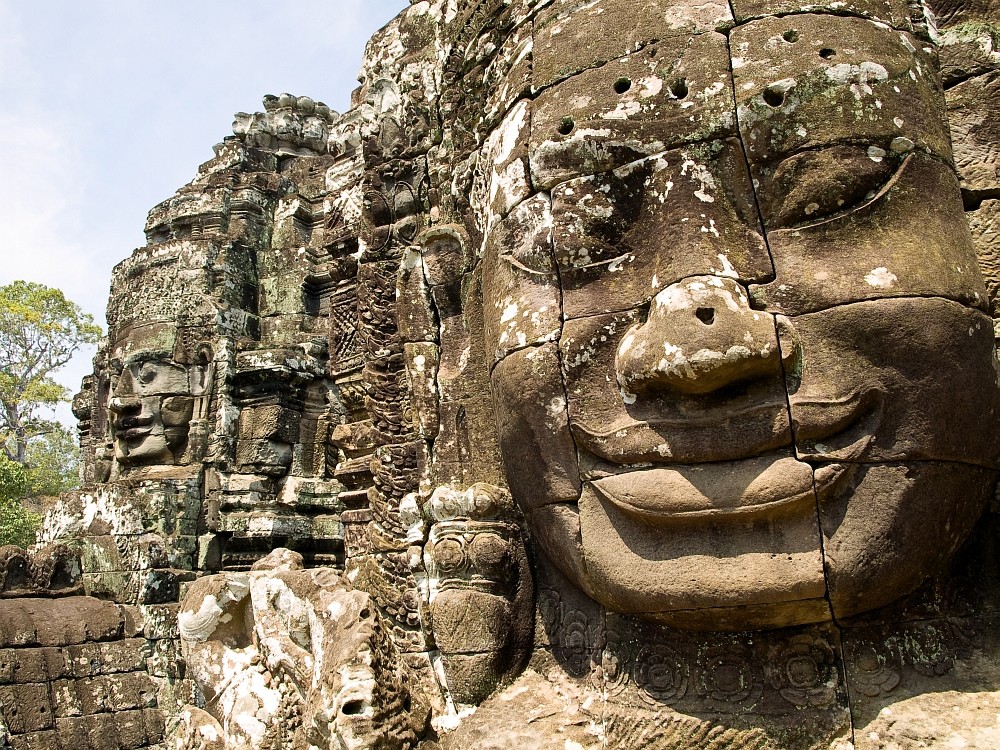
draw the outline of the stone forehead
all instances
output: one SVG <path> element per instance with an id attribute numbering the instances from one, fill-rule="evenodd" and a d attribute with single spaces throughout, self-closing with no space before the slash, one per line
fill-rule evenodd
<path id="1" fill-rule="evenodd" d="M 113 278 L 107 313 L 110 335 L 114 338 L 133 328 L 158 324 L 162 327 L 175 326 L 182 322 L 214 316 L 215 308 L 211 301 L 212 281 L 210 274 L 212 258 L 219 253 L 210 243 L 183 241 L 165 243 L 140 249 L 116 267 Z"/>

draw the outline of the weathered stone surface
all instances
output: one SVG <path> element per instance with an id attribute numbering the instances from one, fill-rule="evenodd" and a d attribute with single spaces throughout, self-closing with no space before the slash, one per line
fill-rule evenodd
<path id="1" fill-rule="evenodd" d="M 946 94 L 948 113 L 954 147 L 955 160 L 963 190 L 976 194 L 995 196 L 1000 190 L 1000 115 L 1000 105 L 996 104 L 1000 96 L 1000 70 L 966 80 L 949 89 Z"/>
<path id="2" fill-rule="evenodd" d="M 637 750 L 831 750 L 995 745 L 998 467 L 996 164 L 997 9 L 989 2 L 737 0 L 729 5 L 665 0 L 420 0 L 370 41 L 350 110 L 342 116 L 309 97 L 267 96 L 262 113 L 237 115 L 234 131 L 185 188 L 150 212 L 145 246 L 114 271 L 107 338 L 77 400 L 86 488 L 63 498 L 46 520 L 41 538 L 68 545 L 45 556 L 0 550 L 0 742 L 18 747 L 137 748 L 159 744 L 188 750 L 520 747 Z"/>
<path id="3" fill-rule="evenodd" d="M 842 618 L 874 609 L 909 593 L 943 565 L 968 535 L 990 497 L 996 479 L 993 472 L 959 463 L 907 462 L 892 464 L 865 464 L 849 468 L 842 480 L 847 487 L 820 501 L 820 511 L 830 603 L 835 617 Z M 917 523 L 900 523 L 899 518 L 920 519 Z M 941 503 L 941 497 L 950 495 L 950 503 Z"/>
<path id="4" fill-rule="evenodd" d="M 979 265 L 983 272 L 988 292 L 989 310 L 995 317 L 1000 311 L 1000 200 L 985 200 L 977 210 L 968 213 L 969 224 Z"/>
<path id="5" fill-rule="evenodd" d="M 1000 51 L 997 43 L 1000 38 L 1000 25 L 995 4 L 992 0 L 936 0 L 930 4 L 938 29 L 938 42 L 941 46 L 941 59 L 942 77 L 947 87 L 967 78 L 1000 68 Z"/>
<path id="6" fill-rule="evenodd" d="M 250 574 L 228 574 L 200 579 L 189 591 L 178 618 L 185 661 L 212 705 L 217 726 L 186 708 L 191 717 L 184 728 L 190 735 L 181 741 L 194 748 L 197 736 L 220 726 L 227 747 L 266 747 L 269 743 L 298 744 L 337 741 L 349 747 L 364 747 L 378 740 L 388 747 L 407 747 L 422 730 L 427 716 L 419 695 L 411 695 L 407 677 L 369 595 L 353 589 L 347 581 L 331 570 L 302 571 L 302 556 L 279 549 L 257 564 Z M 407 713 L 398 712 L 401 705 L 407 705 Z"/>
<path id="7" fill-rule="evenodd" d="M 843 143 L 857 143 L 889 153 L 893 139 L 906 137 L 918 148 L 947 161 L 951 156 L 941 85 L 937 77 L 931 49 L 915 37 L 866 20 L 806 14 L 753 21 L 732 31 L 733 72 L 741 133 L 754 171 L 763 163 L 784 159 L 804 149 L 821 148 Z"/>
<path id="8" fill-rule="evenodd" d="M 526 512 L 542 505 L 576 501 L 580 492 L 579 467 L 575 445 L 569 432 L 566 396 L 560 377 L 560 360 L 554 343 L 517 351 L 505 358 L 493 371 L 492 382 L 498 410 L 498 429 L 501 453 L 508 467 L 507 482 Z M 529 390 L 523 386 L 530 381 L 536 386 Z"/>
<path id="9" fill-rule="evenodd" d="M 533 50 L 533 83 L 536 90 L 540 90 L 566 77 L 639 51 L 651 43 L 670 37 L 688 38 L 692 35 L 725 27 L 732 23 L 732 16 L 728 5 L 721 3 L 704 3 L 696 6 L 679 2 L 629 2 L 625 0 L 600 0 L 594 3 L 577 0 L 559 0 L 540 12 L 535 21 L 536 29 Z"/>
<path id="10" fill-rule="evenodd" d="M 568 319 L 635 308 L 647 304 L 662 289 L 686 277 L 707 273 L 747 281 L 760 281 L 773 276 L 772 266 L 759 230 L 750 182 L 739 143 L 732 138 L 670 152 L 600 175 L 567 181 L 552 189 L 551 208 L 554 253 L 563 293 L 563 315 Z"/>
<path id="11" fill-rule="evenodd" d="M 796 387 L 789 398 L 798 455 L 812 461 L 862 461 L 947 460 L 995 468 L 1000 457 L 991 426 L 1000 407 L 991 392 L 997 374 L 991 359 L 993 333 L 990 319 L 979 312 L 940 298 L 880 299 L 788 319 L 789 325 L 783 331 L 783 349 L 801 348 Z"/>
<path id="12" fill-rule="evenodd" d="M 692 37 L 670 37 L 642 52 L 607 63 L 599 69 L 585 71 L 541 93 L 533 105 L 529 154 L 534 189 L 546 189 L 567 179 L 604 172 L 681 145 L 722 138 L 733 133 L 736 125 L 732 104 L 732 81 L 728 68 L 728 49 L 724 35 L 708 33 Z"/>
<path id="13" fill-rule="evenodd" d="M 858 203 L 851 211 L 834 213 L 811 221 L 804 213 L 787 228 L 775 227 L 767 233 L 776 271 L 775 281 L 751 289 L 757 304 L 795 314 L 860 300 L 897 296 L 942 296 L 976 307 L 985 307 L 985 290 L 961 209 L 961 198 L 951 169 L 918 153 L 905 157 L 897 170 L 872 199 Z M 951 208 L 928 217 L 921 209 L 930 199 Z M 852 248 L 848 255 L 843 252 L 844 246 Z"/>
<path id="14" fill-rule="evenodd" d="M 867 18 L 905 30 L 910 30 L 911 18 L 910 6 L 900 0 L 851 0 L 844 2 L 837 0 L 830 0 L 818 2 L 803 2 L 799 0 L 734 0 L 733 9 L 737 21 L 769 16 L 797 15 L 801 13 L 834 13 Z"/>
<path id="15" fill-rule="evenodd" d="M 484 336 L 491 367 L 511 352 L 557 339 L 562 322 L 562 296 L 552 248 L 552 217 L 549 200 L 541 195 L 522 204 L 491 232 L 484 254 L 483 266 L 484 288 Z"/>

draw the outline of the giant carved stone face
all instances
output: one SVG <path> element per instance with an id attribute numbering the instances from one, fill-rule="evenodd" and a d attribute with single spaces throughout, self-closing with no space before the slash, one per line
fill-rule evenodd
<path id="1" fill-rule="evenodd" d="M 610 609 L 681 627 L 712 629 L 769 628 L 847 617 L 895 601 L 938 570 L 968 534 L 995 486 L 997 377 L 991 320 L 984 312 L 986 295 L 964 218 L 932 51 L 917 37 L 862 18 L 804 14 L 746 22 L 729 32 L 674 36 L 541 89 L 512 138 L 527 139 L 534 193 L 488 231 L 484 261 L 485 327 L 506 472 L 539 547 L 574 583 Z M 579 14 L 566 20 L 560 33 L 573 35 Z"/>
<path id="2" fill-rule="evenodd" d="M 198 365 L 178 364 L 166 353 L 151 351 L 138 351 L 114 362 L 115 375 L 108 405 L 116 460 L 122 466 L 153 465 L 174 465 L 182 463 L 192 420 L 195 416 L 196 401 L 208 393 L 209 368 L 207 361 Z"/>

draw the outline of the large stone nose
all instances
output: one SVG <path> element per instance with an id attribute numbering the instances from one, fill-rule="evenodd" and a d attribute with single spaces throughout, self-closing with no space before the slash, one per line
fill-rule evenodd
<path id="1" fill-rule="evenodd" d="M 714 276 L 690 277 L 665 288 L 652 300 L 647 320 L 632 327 L 620 342 L 615 361 L 617 378 L 627 400 L 634 395 L 666 390 L 689 394 L 707 394 L 736 383 L 781 374 L 781 358 L 773 315 L 751 309 L 745 290 L 735 280 Z"/>

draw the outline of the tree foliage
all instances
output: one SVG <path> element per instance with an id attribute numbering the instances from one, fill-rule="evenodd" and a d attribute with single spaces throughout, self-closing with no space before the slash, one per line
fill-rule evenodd
<path id="1" fill-rule="evenodd" d="M 16 281 L 0 287 L 0 409 L 0 443 L 7 458 L 21 465 L 26 463 L 29 444 L 33 438 L 53 432 L 58 427 L 53 421 L 43 418 L 42 410 L 66 399 L 67 390 L 52 379 L 52 374 L 67 363 L 81 346 L 96 343 L 101 332 L 91 316 L 84 313 L 78 305 L 66 299 L 60 290 L 31 282 Z"/>
<path id="2" fill-rule="evenodd" d="M 30 497 L 40 497 L 55 496 L 74 489 L 79 485 L 79 448 L 75 437 L 70 431 L 61 425 L 56 425 L 56 429 L 29 440 L 26 456 L 26 471 L 29 481 L 29 487 L 25 494 Z"/>
<path id="3" fill-rule="evenodd" d="M 77 485 L 78 452 L 72 435 L 59 423 L 44 416 L 45 410 L 66 399 L 68 390 L 53 380 L 52 374 L 68 363 L 81 346 L 97 342 L 102 330 L 76 304 L 66 299 L 61 291 L 32 282 L 16 281 L 0 288 L 0 449 L 0 544 L 16 544 L 25 548 L 33 544 L 40 517 L 25 506 L 25 498 L 56 495 Z"/>
<path id="4" fill-rule="evenodd" d="M 35 532 L 41 520 L 38 515 L 27 510 L 20 501 L 30 491 L 31 481 L 28 471 L 21 465 L 0 454 L 0 546 L 10 544 L 26 548 L 35 542 Z"/>

